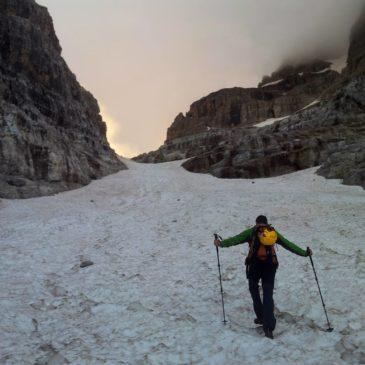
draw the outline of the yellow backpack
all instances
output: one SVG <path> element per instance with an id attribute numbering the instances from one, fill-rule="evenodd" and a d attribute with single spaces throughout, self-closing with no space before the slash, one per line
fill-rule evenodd
<path id="1" fill-rule="evenodd" d="M 274 229 L 270 226 L 263 226 L 265 227 L 260 227 L 257 234 L 258 236 L 258 238 L 261 244 L 265 246 L 270 246 L 274 245 L 277 241 L 277 234 Z"/>

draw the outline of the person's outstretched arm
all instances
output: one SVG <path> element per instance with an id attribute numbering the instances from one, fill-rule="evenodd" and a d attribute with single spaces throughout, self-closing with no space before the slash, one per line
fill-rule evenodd
<path id="1" fill-rule="evenodd" d="M 309 252 L 306 250 L 304 250 L 292 242 L 291 242 L 284 237 L 277 231 L 275 230 L 277 234 L 279 240 L 276 242 L 291 252 L 304 257 L 309 256 Z M 311 250 L 310 253 L 311 255 Z"/>
<path id="2" fill-rule="evenodd" d="M 248 242 L 249 238 L 252 236 L 253 228 L 251 228 L 244 230 L 244 231 L 237 235 L 221 241 L 219 245 L 221 247 L 227 247 L 237 245 L 246 242 Z"/>

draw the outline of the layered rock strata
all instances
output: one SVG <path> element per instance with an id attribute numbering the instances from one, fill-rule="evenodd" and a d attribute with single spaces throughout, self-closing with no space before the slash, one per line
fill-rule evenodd
<path id="1" fill-rule="evenodd" d="M 106 138 L 106 125 L 102 120 L 97 102 L 91 94 L 81 87 L 61 56 L 61 48 L 53 27 L 52 20 L 46 8 L 39 6 L 34 0 L 0 0 L 0 198 L 23 198 L 50 194 L 82 186 L 95 179 L 117 171 L 126 167 L 110 147 Z"/>
<path id="2" fill-rule="evenodd" d="M 243 129 L 222 140 L 220 145 L 213 147 L 204 153 L 198 155 L 182 164 L 188 171 L 210 173 L 218 177 L 229 178 L 254 178 L 275 176 L 315 166 L 323 165 L 318 171 L 322 175 L 331 178 L 343 179 L 345 184 L 360 185 L 365 188 L 365 93 L 365 76 L 358 76 L 336 94 L 331 102 L 323 102 L 300 112 L 284 120 L 256 130 Z"/>
<path id="3" fill-rule="evenodd" d="M 321 93 L 339 78 L 339 74 L 330 68 L 331 63 L 322 61 L 316 61 L 294 67 L 285 67 L 274 73 L 270 77 L 266 76 L 257 88 L 232 88 L 220 90 L 209 95 L 192 104 L 186 115 L 179 114 L 167 131 L 167 142 L 174 139 L 203 132 L 212 128 L 230 128 L 251 126 L 269 118 L 275 118 L 288 115 L 304 107 L 320 97 Z"/>

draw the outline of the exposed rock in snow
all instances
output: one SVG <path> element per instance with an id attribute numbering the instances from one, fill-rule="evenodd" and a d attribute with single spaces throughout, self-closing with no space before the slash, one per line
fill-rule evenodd
<path id="1" fill-rule="evenodd" d="M 84 268 L 90 266 L 94 264 L 93 262 L 89 260 L 84 260 L 86 261 L 82 261 L 80 264 L 80 268 Z"/>

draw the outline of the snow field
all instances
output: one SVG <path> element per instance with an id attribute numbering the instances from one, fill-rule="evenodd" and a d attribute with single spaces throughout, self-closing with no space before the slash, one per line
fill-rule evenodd
<path id="1" fill-rule="evenodd" d="M 290 116 L 285 116 L 283 117 L 273 118 L 269 118 L 259 123 L 254 125 L 254 126 L 259 128 L 267 126 L 275 123 L 275 122 L 283 120 L 289 117 Z"/>
<path id="2" fill-rule="evenodd" d="M 365 283 L 363 224 L 365 220 L 365 193 L 361 188 L 344 186 L 333 180 L 327 180 L 314 174 L 315 168 L 275 178 L 250 180 L 223 180 L 207 175 L 189 173 L 180 167 L 181 162 L 148 165 L 125 161 L 130 169 L 94 182 L 84 188 L 48 197 L 24 200 L 0 200 L 0 286 L 0 364 L 238 364 L 357 364 L 364 360 L 363 350 L 365 341 L 363 295 Z M 243 264 L 247 246 L 241 245 L 220 250 L 226 310 L 229 323 L 223 327 L 215 247 L 212 243 L 214 231 L 226 237 L 236 234 L 251 225 L 258 214 L 266 214 L 274 226 L 286 237 L 302 247 L 311 246 L 314 252 L 313 256 L 330 319 L 335 329 L 333 333 L 324 333 L 325 318 L 309 260 L 292 254 L 279 246 L 278 254 L 280 265 L 277 275 L 274 297 L 278 323 L 274 341 L 268 340 L 254 330 L 254 316 Z M 81 270 L 79 265 L 82 259 L 91 259 L 95 264 Z"/>
<path id="3" fill-rule="evenodd" d="M 261 89 L 262 88 L 269 86 L 275 85 L 280 83 L 285 79 L 280 79 L 275 81 L 261 85 Z"/>

